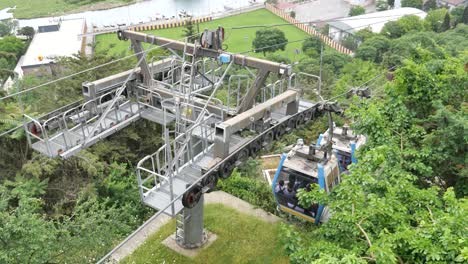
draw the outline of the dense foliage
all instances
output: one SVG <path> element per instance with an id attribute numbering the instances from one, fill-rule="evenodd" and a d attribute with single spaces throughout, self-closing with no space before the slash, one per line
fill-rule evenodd
<path id="1" fill-rule="evenodd" d="M 356 57 L 366 60 L 370 67 L 361 71 L 351 68 L 371 79 L 378 65 L 391 67 L 393 79 L 380 90 L 373 89 L 373 98 L 366 101 L 361 100 L 343 101 L 350 105 L 345 115 L 354 121 L 353 127 L 357 133 L 365 134 L 369 140 L 359 155 L 359 163 L 352 166 L 351 173 L 344 176 L 343 181 L 329 196 L 320 191 L 298 194 L 302 204 L 318 202 L 328 205 L 332 213 L 331 220 L 304 237 L 297 229 L 285 226 L 285 244 L 294 263 L 462 263 L 468 261 L 466 226 L 468 184 L 465 152 L 468 141 L 466 134 L 467 120 L 467 97 L 468 77 L 466 66 L 468 60 L 467 45 L 467 26 L 458 24 L 457 28 L 442 33 L 426 32 L 404 34 L 393 39 L 378 35 L 367 39 L 357 50 Z M 351 79 L 346 80 L 343 75 L 338 82 L 350 83 Z M 436 32 L 443 30 L 430 29 Z"/>
<path id="2" fill-rule="evenodd" d="M 255 52 L 263 52 L 264 56 L 268 52 L 273 52 L 279 50 L 285 50 L 286 45 L 288 40 L 286 38 L 284 32 L 276 28 L 267 29 L 263 29 L 256 32 L 256 36 L 252 44 Z"/>

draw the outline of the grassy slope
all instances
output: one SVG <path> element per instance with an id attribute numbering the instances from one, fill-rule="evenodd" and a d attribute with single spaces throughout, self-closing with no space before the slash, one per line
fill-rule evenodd
<path id="1" fill-rule="evenodd" d="M 175 231 L 175 220 L 166 225 L 158 232 L 147 239 L 145 243 L 141 246 L 131 255 L 123 260 L 122 263 L 235 263 L 288 263 L 288 258 L 285 253 L 279 242 L 279 224 L 268 224 L 257 218 L 240 213 L 233 209 L 217 204 L 214 204 L 205 206 L 205 226 L 208 230 L 217 234 L 218 238 L 211 246 L 203 250 L 193 259 L 182 256 L 161 244 L 161 242 Z"/>
<path id="2" fill-rule="evenodd" d="M 96 1 L 92 4 L 88 4 L 94 1 L 82 1 L 86 5 L 78 4 L 70 4 L 63 0 L 0 0 L 0 9 L 17 6 L 14 11 L 15 18 L 30 18 L 50 16 L 55 16 L 76 11 L 81 11 L 85 10 L 96 9 L 97 3 L 100 9 L 108 7 L 113 7 L 134 2 L 134 0 L 104 0 Z"/>
<path id="3" fill-rule="evenodd" d="M 281 23 L 285 23 L 284 20 L 264 9 L 260 9 L 255 11 L 238 15 L 228 17 L 200 24 L 200 30 L 207 28 L 215 28 L 220 25 L 226 28 L 226 40 L 225 42 L 228 46 L 228 51 L 233 52 L 244 52 L 252 49 L 252 42 L 255 36 L 255 32 L 262 27 L 242 29 L 228 29 L 234 27 L 252 25 L 268 25 Z M 98 35 L 96 39 L 98 42 L 97 51 L 108 50 L 113 54 L 124 52 L 128 52 L 129 48 L 129 42 L 118 41 L 116 34 Z M 182 40 L 183 36 L 183 27 L 177 28 L 149 31 L 149 33 L 169 38 Z M 278 28 L 285 32 L 288 41 L 300 40 L 306 38 L 307 34 L 293 26 L 282 26 Z M 295 55 L 294 50 L 301 48 L 302 42 L 288 44 L 285 51 L 277 51 L 276 53 L 295 59 L 300 58 L 303 54 Z M 259 53 L 255 57 L 263 57 L 263 54 Z"/>

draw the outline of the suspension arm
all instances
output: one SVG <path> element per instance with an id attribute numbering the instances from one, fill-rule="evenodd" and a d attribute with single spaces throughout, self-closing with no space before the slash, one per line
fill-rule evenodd
<path id="1" fill-rule="evenodd" d="M 233 60 L 234 64 L 264 70 L 272 73 L 289 76 L 292 72 L 292 69 L 290 65 L 279 63 L 238 54 L 231 53 L 220 50 L 207 49 L 190 43 L 187 43 L 186 53 L 195 54 L 200 57 L 218 58 L 220 54 L 227 54 L 231 56 L 231 60 Z M 186 44 L 185 42 L 148 34 L 126 30 L 121 30 L 117 32 L 119 40 L 125 40 L 129 39 L 134 41 L 150 43 L 151 44 L 165 47 L 174 50 L 183 51 Z"/>

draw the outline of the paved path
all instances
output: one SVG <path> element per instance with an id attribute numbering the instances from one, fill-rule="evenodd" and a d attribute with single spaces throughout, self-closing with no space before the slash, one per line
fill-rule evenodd
<path id="1" fill-rule="evenodd" d="M 235 209 L 243 213 L 257 217 L 269 223 L 275 223 L 282 219 L 254 206 L 234 196 L 222 191 L 216 191 L 206 194 L 205 195 L 205 204 L 221 204 Z M 171 219 L 169 216 L 162 214 L 147 225 L 140 231 L 109 257 L 109 262 L 116 263 L 129 255 L 141 245 L 144 243 L 147 238 L 158 231 L 163 226 L 168 223 Z"/>
<path id="2" fill-rule="evenodd" d="M 343 0 L 313 0 L 305 3 L 299 4 L 294 8 L 296 12 L 296 19 L 302 22 L 312 21 L 333 19 L 338 18 L 347 17 L 351 6 L 349 3 Z M 375 3 L 365 6 L 366 10 L 366 13 L 375 12 Z"/>

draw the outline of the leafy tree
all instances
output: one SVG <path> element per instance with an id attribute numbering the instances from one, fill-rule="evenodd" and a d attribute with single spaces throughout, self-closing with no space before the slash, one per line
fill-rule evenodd
<path id="1" fill-rule="evenodd" d="M 382 29 L 381 33 L 385 36 L 389 37 L 390 38 L 398 38 L 406 34 L 411 31 L 421 31 L 424 27 L 423 23 L 419 17 L 415 15 L 406 15 L 396 21 L 391 21 L 386 23 Z"/>
<path id="2" fill-rule="evenodd" d="M 389 50 L 391 45 L 391 42 L 386 38 L 382 36 L 377 36 L 369 39 L 362 43 L 359 49 L 367 47 L 367 46 L 376 48 L 376 53 L 375 57 L 370 60 L 379 63 L 382 61 L 383 54 Z"/>
<path id="3" fill-rule="evenodd" d="M 20 34 L 28 37 L 29 41 L 30 40 L 34 37 L 35 32 L 34 28 L 27 26 L 22 28 L 19 31 Z"/>
<path id="4" fill-rule="evenodd" d="M 412 7 L 420 9 L 422 9 L 423 4 L 423 0 L 401 0 L 401 6 L 404 7 Z"/>
<path id="5" fill-rule="evenodd" d="M 291 17 L 294 18 L 296 17 L 296 12 L 295 11 L 291 11 L 290 14 Z"/>
<path id="6" fill-rule="evenodd" d="M 445 15 L 444 20 L 442 24 L 440 29 L 441 31 L 445 31 L 449 30 L 451 26 L 450 19 L 450 14 L 447 12 Z"/>
<path id="7" fill-rule="evenodd" d="M 285 50 L 286 45 L 288 40 L 286 38 L 284 32 L 275 28 L 270 29 L 264 29 L 256 31 L 256 36 L 252 44 L 256 52 L 262 51 L 265 56 L 267 52 L 274 52 L 278 50 Z"/>
<path id="8" fill-rule="evenodd" d="M 424 2 L 423 6 L 423 10 L 427 12 L 427 11 L 435 9 L 437 9 L 437 4 L 436 0 L 428 0 Z"/>
<path id="9" fill-rule="evenodd" d="M 341 43 L 342 45 L 347 48 L 354 51 L 355 50 L 357 49 L 359 42 L 355 35 L 351 35 L 351 34 L 347 36 L 341 41 Z"/>
<path id="10" fill-rule="evenodd" d="M 394 4 L 395 0 L 387 0 L 387 2 L 389 6 L 389 7 L 393 8 L 394 6 Z"/>
<path id="11" fill-rule="evenodd" d="M 366 11 L 364 7 L 358 5 L 356 6 L 352 6 L 349 11 L 348 15 L 351 16 L 356 16 L 360 15 L 365 14 Z"/>
<path id="12" fill-rule="evenodd" d="M 455 27 L 460 23 L 461 23 L 464 10 L 465 7 L 461 6 L 457 6 L 459 7 L 454 8 L 450 11 L 450 15 L 452 19 L 454 28 Z"/>
<path id="13" fill-rule="evenodd" d="M 385 36 L 389 37 L 390 38 L 398 38 L 405 34 L 405 32 L 401 25 L 396 21 L 391 21 L 386 23 L 385 24 L 383 28 L 382 27 L 381 33 Z"/>
<path id="14" fill-rule="evenodd" d="M 462 95 L 468 77 L 463 71 L 463 60 L 455 58 L 439 58 L 427 50 L 417 49 L 407 64 L 395 73 L 397 81 L 387 86 L 381 99 L 361 100 L 353 101 L 347 113 L 354 121 L 354 130 L 367 135 L 368 141 L 359 154 L 359 163 L 351 168 L 351 175 L 343 175 L 343 182 L 328 196 L 319 191 L 313 192 L 299 192 L 298 196 L 301 205 L 317 202 L 327 204 L 333 213 L 330 221 L 305 236 L 291 228 L 286 228 L 286 245 L 293 263 L 426 263 L 431 262 L 444 263 L 467 262 L 467 256 L 465 252 L 466 244 L 463 226 L 468 202 L 465 198 L 456 199 L 456 192 L 461 198 L 465 195 L 461 190 L 466 190 L 466 183 L 452 187 L 445 185 L 451 177 L 455 176 L 460 184 L 464 181 L 462 175 L 466 172 L 461 163 L 464 158 L 462 147 L 456 147 L 452 150 L 454 144 L 466 145 L 467 138 L 463 137 L 462 120 L 466 120 L 463 109 L 464 99 Z M 454 131 L 442 142 L 435 142 L 436 138 L 441 139 L 439 133 L 449 133 L 448 128 Z M 447 120 L 449 113 L 437 110 L 440 106 L 446 109 L 455 118 Z M 439 106 L 432 103 L 439 101 Z M 434 118 L 439 121 L 428 121 Z"/>
<path id="15" fill-rule="evenodd" d="M 357 39 L 361 42 L 365 41 L 365 40 L 374 36 L 378 34 L 373 32 L 370 29 L 366 28 L 358 31 L 354 34 Z"/>
<path id="16" fill-rule="evenodd" d="M 184 37 L 188 38 L 188 42 L 192 43 L 195 41 L 196 37 L 197 36 L 193 36 L 196 34 L 194 27 L 194 24 L 191 16 L 187 21 L 186 19 L 186 24 L 185 24 L 183 32 L 184 32 Z"/>
<path id="17" fill-rule="evenodd" d="M 4 21 L 0 21 L 0 37 L 3 37 L 11 34 L 14 29 L 16 25 L 12 20 L 2 20 Z"/>
<path id="18" fill-rule="evenodd" d="M 377 0 L 376 3 L 376 10 L 378 11 L 382 11 L 387 10 L 389 9 L 389 5 L 387 1 L 388 0 Z"/>
<path id="19" fill-rule="evenodd" d="M 6 52 L 14 54 L 19 60 L 19 58 L 25 51 L 25 43 L 19 39 L 13 36 L 8 36 L 1 39 L 0 40 L 0 51 Z"/>
<path id="20" fill-rule="evenodd" d="M 424 20 L 424 23 L 427 30 L 431 30 L 435 32 L 441 32 L 441 27 L 443 23 L 445 16 L 448 12 L 446 9 L 438 9 L 429 11 Z"/>
<path id="21" fill-rule="evenodd" d="M 462 17 L 461 22 L 468 25 L 468 6 L 466 6 L 463 12 L 463 13 Z"/>
<path id="22" fill-rule="evenodd" d="M 307 54 L 312 55 L 320 54 L 322 43 L 321 39 L 319 37 L 313 36 L 304 41 L 302 45 L 302 51 Z M 313 52 L 312 53 L 312 54 L 309 53 Z"/>

